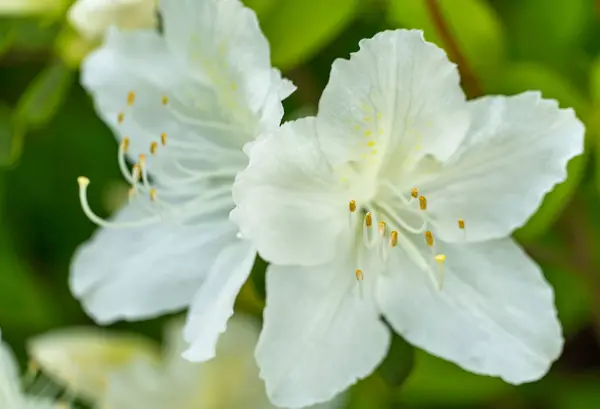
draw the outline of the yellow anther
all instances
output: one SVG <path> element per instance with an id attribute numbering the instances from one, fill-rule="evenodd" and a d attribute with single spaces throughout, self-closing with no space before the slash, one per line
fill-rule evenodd
<path id="1" fill-rule="evenodd" d="M 122 146 L 123 152 L 127 153 L 130 145 L 130 139 L 128 137 L 124 137 L 122 141 Z"/>
<path id="2" fill-rule="evenodd" d="M 118 124 L 122 124 L 124 120 L 124 113 L 120 112 L 118 114 L 117 121 L 118 119 Z"/>
<path id="3" fill-rule="evenodd" d="M 146 162 L 146 155 L 144 154 L 140 154 L 139 157 L 139 162 L 140 166 L 144 166 Z"/>
<path id="4" fill-rule="evenodd" d="M 153 155 L 155 155 L 158 148 L 158 143 L 154 141 L 154 142 L 151 143 L 150 148 L 150 153 Z"/>
<path id="5" fill-rule="evenodd" d="M 90 181 L 87 177 L 83 176 L 81 176 L 77 178 L 77 181 L 80 187 L 83 187 L 89 185 Z"/>
<path id="6" fill-rule="evenodd" d="M 392 247 L 395 247 L 397 245 L 398 241 L 398 232 L 396 231 L 392 231 L 390 234 L 390 243 Z"/>
<path id="7" fill-rule="evenodd" d="M 164 147 L 166 145 L 167 141 L 167 134 L 163 132 L 161 135 L 161 143 Z"/>
<path id="8" fill-rule="evenodd" d="M 162 103 L 163 105 L 167 105 L 169 101 L 168 97 L 167 96 L 163 96 L 162 99 Z"/>
<path id="9" fill-rule="evenodd" d="M 372 214 L 369 212 L 367 212 L 365 216 L 365 222 L 367 227 L 371 227 L 372 225 Z"/>
<path id="10" fill-rule="evenodd" d="M 419 199 L 419 205 L 421 210 L 426 210 L 427 208 L 427 200 L 425 196 L 420 196 Z"/>
<path id="11" fill-rule="evenodd" d="M 128 94 L 127 99 L 127 103 L 130 107 L 131 106 L 134 104 L 135 100 L 135 92 L 131 91 Z"/>
<path id="12" fill-rule="evenodd" d="M 411 191 L 411 197 L 413 198 L 417 198 L 419 193 L 418 189 L 416 188 L 412 188 Z"/>
<path id="13" fill-rule="evenodd" d="M 465 223 L 464 219 L 458 219 L 458 225 L 459 229 L 465 229 Z"/>
<path id="14" fill-rule="evenodd" d="M 364 132 L 364 136 L 368 136 L 367 137 L 372 135 L 372 131 L 371 130 L 367 130 Z"/>
<path id="15" fill-rule="evenodd" d="M 150 197 L 151 201 L 155 201 L 156 199 L 157 193 L 155 188 L 151 188 L 149 192 Z"/>
<path id="16" fill-rule="evenodd" d="M 372 147 L 376 145 L 376 142 L 374 141 L 369 141 L 367 145 L 370 147 Z"/>
<path id="17" fill-rule="evenodd" d="M 432 246 L 434 245 L 434 239 L 433 235 L 431 231 L 427 230 L 424 234 L 426 241 L 427 245 L 431 247 Z"/>
<path id="18" fill-rule="evenodd" d="M 436 254 L 434 258 L 437 263 L 442 264 L 444 263 L 446 259 L 446 255 L 444 254 Z"/>
<path id="19" fill-rule="evenodd" d="M 355 200 L 350 200 L 349 204 L 349 208 L 350 212 L 355 212 L 356 210 L 356 204 Z"/>
<path id="20" fill-rule="evenodd" d="M 355 273 L 357 282 L 358 281 L 362 281 L 364 278 L 362 270 L 358 269 L 357 269 Z"/>
<path id="21" fill-rule="evenodd" d="M 378 226 L 378 230 L 379 232 L 382 236 L 385 235 L 386 231 L 386 223 L 384 221 L 380 221 Z"/>

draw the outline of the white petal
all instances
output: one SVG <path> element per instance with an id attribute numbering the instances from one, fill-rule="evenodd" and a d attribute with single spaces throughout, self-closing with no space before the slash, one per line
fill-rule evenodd
<path id="1" fill-rule="evenodd" d="M 290 408 L 297 408 L 329 400 L 358 380 L 369 375 L 386 355 L 391 335 L 379 318 L 371 290 L 372 277 L 365 277 L 363 294 L 361 298 L 353 267 L 348 260 L 337 259 L 338 263 L 309 268 L 270 266 L 267 273 L 267 305 L 264 312 L 264 325 L 255 354 L 261 371 L 260 376 L 265 380 L 268 396 L 275 405 Z"/>
<path id="2" fill-rule="evenodd" d="M 184 338 L 192 345 L 182 354 L 186 359 L 197 362 L 205 361 L 214 357 L 219 335 L 225 331 L 229 319 L 233 314 L 233 306 L 239 290 L 249 275 L 257 253 L 248 241 L 238 240 L 222 250 L 215 260 L 204 282 L 193 298 L 188 314 L 186 326 L 184 330 Z"/>
<path id="3" fill-rule="evenodd" d="M 543 376 L 561 352 L 563 341 L 554 303 L 553 291 L 544 278 L 538 266 L 509 238 L 480 243 L 457 245 L 438 242 L 438 250 L 446 255 L 444 286 L 441 291 L 432 285 L 426 274 L 399 252 L 394 253 L 394 261 L 378 285 L 378 299 L 384 315 L 397 332 L 413 344 L 435 355 L 451 361 L 472 372 L 500 377 L 508 382 L 516 384 L 536 380 Z M 423 254 L 431 254 L 424 244 L 419 244 Z"/>
<path id="4" fill-rule="evenodd" d="M 243 236 L 251 240 L 263 258 L 278 264 L 317 264 L 329 260 L 334 256 L 341 233 L 348 228 L 348 199 L 342 198 L 339 183 L 320 150 L 314 127 L 314 118 L 306 118 L 286 123 L 272 136 L 260 139 L 249 148 L 250 163 L 247 169 L 239 174 L 234 185 L 233 194 L 237 207 L 232 213 L 232 219 L 239 225 Z"/>
<path id="5" fill-rule="evenodd" d="M 171 48 L 188 65 L 191 74 L 218 85 L 219 93 L 227 100 L 235 101 L 239 96 L 253 113 L 258 113 L 265 102 L 272 87 L 272 81 L 280 83 L 281 79 L 273 78 L 271 70 L 269 45 L 261 31 L 255 13 L 237 0 L 163 0 L 160 5 L 164 19 L 165 37 Z M 274 121 L 272 117 L 270 126 L 279 124 L 280 117 Z"/>
<path id="6" fill-rule="evenodd" d="M 152 341 L 135 334 L 111 332 L 94 327 L 73 327 L 54 331 L 33 338 L 28 341 L 28 353 L 46 374 L 66 386 L 68 390 L 84 397 L 91 401 L 101 399 L 105 393 L 106 381 L 110 374 L 121 367 L 135 361 L 143 361 L 148 363 L 157 364 L 160 359 L 160 352 L 157 346 Z"/>
<path id="7" fill-rule="evenodd" d="M 401 164 L 399 160 L 413 161 L 426 154 L 432 154 L 443 160 L 452 154 L 464 136 L 468 125 L 468 114 L 464 103 L 465 97 L 459 85 L 459 76 L 455 65 L 449 62 L 444 51 L 433 44 L 424 41 L 422 31 L 395 30 L 382 32 L 369 39 L 360 41 L 360 50 L 352 55 L 349 60 L 338 59 L 333 64 L 329 82 L 324 91 L 319 106 L 319 130 L 323 147 L 336 162 L 356 159 L 378 157 L 397 172 Z"/>
<path id="8" fill-rule="evenodd" d="M 120 319 L 135 319 L 151 317 L 186 307 L 205 278 L 221 249 L 235 241 L 236 228 L 226 219 L 226 213 L 222 212 L 212 215 L 193 227 L 164 222 L 145 227 L 102 229 L 97 232 L 92 239 L 78 249 L 71 266 L 70 286 L 73 293 L 82 303 L 87 312 L 99 323 L 108 323 Z M 127 206 L 115 217 L 115 223 L 141 217 L 136 207 Z"/>
<path id="9" fill-rule="evenodd" d="M 559 109 L 556 101 L 542 99 L 538 92 L 527 92 L 516 96 L 508 97 L 497 96 L 481 98 L 468 103 L 473 121 L 467 137 L 460 149 L 448 163 L 442 167 L 439 177 L 426 181 L 418 187 L 428 199 L 428 209 L 435 221 L 435 232 L 445 241 L 479 241 L 505 236 L 524 223 L 538 208 L 545 194 L 567 177 L 566 165 L 569 160 L 583 151 L 584 128 L 571 109 Z M 458 218 L 465 219 L 466 235 L 456 227 Z"/>
<path id="10" fill-rule="evenodd" d="M 23 401 L 23 396 L 20 387 L 19 373 L 17 363 L 9 346 L 0 340 L 0 407 L 13 408 L 20 408 Z"/>

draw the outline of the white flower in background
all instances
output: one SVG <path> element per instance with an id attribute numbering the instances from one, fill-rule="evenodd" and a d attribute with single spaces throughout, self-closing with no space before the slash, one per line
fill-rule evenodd
<path id="1" fill-rule="evenodd" d="M 231 320 L 229 331 L 219 340 L 217 357 L 209 362 L 198 364 L 191 363 L 180 357 L 185 346 L 181 341 L 181 324 L 174 322 L 167 326 L 165 333 L 165 352 L 161 358 L 159 353 L 152 359 L 147 353 L 149 349 L 142 343 L 138 343 L 141 347 L 137 353 L 128 337 L 112 335 L 107 339 L 108 332 L 93 328 L 75 328 L 51 332 L 33 339 L 29 345 L 30 352 L 45 373 L 64 383 L 77 393 L 84 384 L 89 396 L 94 396 L 94 407 L 116 409 L 275 409 L 269 402 L 264 389 L 264 385 L 260 380 L 253 354 L 258 336 L 258 328 L 255 321 L 249 318 L 237 316 Z M 320 409 L 333 409 L 341 403 L 339 399 L 328 404 L 318 405 Z M 122 365 L 115 365 L 117 356 L 123 358 Z M 100 355 L 98 346 L 107 341 Z M 121 346 L 120 340 L 125 341 Z"/>
<path id="2" fill-rule="evenodd" d="M 94 215 L 87 202 L 86 193 L 89 179 L 79 178 L 82 206 L 89 218 L 104 228 L 78 250 L 72 263 L 70 285 L 73 293 L 97 322 L 109 323 L 119 319 L 144 319 L 190 306 L 184 337 L 191 345 L 185 356 L 191 360 L 200 361 L 212 358 L 218 335 L 224 331 L 237 294 L 253 266 L 256 253 L 251 244 L 237 237 L 238 229 L 227 217 L 234 206 L 231 191 L 234 178 L 248 163 L 242 147 L 260 134 L 278 128 L 283 114 L 282 100 L 295 88 L 270 66 L 268 44 L 259 27 L 254 13 L 236 0 L 164 0 L 159 3 L 164 25 L 164 36 L 153 30 L 122 32 L 110 30 L 103 45 L 83 63 L 82 83 L 93 95 L 98 113 L 111 127 L 120 140 L 118 162 L 125 179 L 132 185 L 129 203 L 109 222 Z M 126 158 L 137 162 L 130 171 Z"/>
<path id="3" fill-rule="evenodd" d="M 538 267 L 509 236 L 535 212 L 546 193 L 565 178 L 567 161 L 582 152 L 584 128 L 571 109 L 559 110 L 556 101 L 542 99 L 536 91 L 510 97 L 494 96 L 465 101 L 456 68 L 441 49 L 423 40 L 421 31 L 386 31 L 360 43 L 360 50 L 348 60 L 336 60 L 320 102 L 318 116 L 284 124 L 276 133 L 255 143 L 249 151 L 250 163 L 234 184 L 234 199 L 238 207 L 232 214 L 244 236 L 252 240 L 264 258 L 274 263 L 267 272 L 267 304 L 263 331 L 257 349 L 257 360 L 273 403 L 286 407 L 298 407 L 327 399 L 373 371 L 387 353 L 390 335 L 380 316 L 384 317 L 395 330 L 413 344 L 476 373 L 498 376 L 513 384 L 539 379 L 561 352 L 563 341 L 553 302 L 553 293 Z"/>
<path id="4" fill-rule="evenodd" d="M 151 28 L 156 27 L 158 23 L 156 5 L 158 0 L 77 0 L 71 7 L 68 13 L 68 19 L 72 26 L 78 30 L 81 34 L 90 39 L 97 39 L 101 37 L 110 26 L 114 25 L 122 29 L 128 29 Z"/>
<path id="5" fill-rule="evenodd" d="M 53 398 L 41 396 L 37 394 L 27 394 L 22 388 L 18 365 L 9 346 L 2 342 L 0 332 L 0 408 L 7 409 L 67 409 L 71 406 L 63 402 L 59 403 Z"/>

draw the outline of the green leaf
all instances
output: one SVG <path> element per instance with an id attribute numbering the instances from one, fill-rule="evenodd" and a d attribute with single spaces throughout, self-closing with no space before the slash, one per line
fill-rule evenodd
<path id="1" fill-rule="evenodd" d="M 490 85 L 491 92 L 501 94 L 516 94 L 528 90 L 540 90 L 545 98 L 552 98 L 557 100 L 562 108 L 573 107 L 579 118 L 585 122 L 590 116 L 590 103 L 583 94 L 566 79 L 558 73 L 546 67 L 533 63 L 516 63 L 507 67 Z M 586 150 L 584 154 L 571 160 L 568 165 L 568 177 L 566 181 L 556 186 L 551 192 L 547 194 L 540 208 L 523 227 L 516 232 L 516 237 L 523 242 L 531 242 L 547 231 L 560 213 L 568 203 L 570 197 L 574 194 L 584 175 L 589 155 Z"/>
<path id="2" fill-rule="evenodd" d="M 266 300 L 266 270 L 269 264 L 264 260 L 257 254 L 255 260 L 255 262 L 250 274 L 251 280 L 253 284 L 256 293 L 262 300 Z"/>
<path id="3" fill-rule="evenodd" d="M 7 105 L 0 101 L 0 166 L 9 166 L 13 164 L 20 155 L 24 137 L 24 133 L 20 127 L 16 126 L 14 122 L 11 108 Z"/>
<path id="4" fill-rule="evenodd" d="M 432 405 L 441 405 L 445 407 L 449 405 L 470 405 L 481 404 L 492 401 L 493 399 L 509 391 L 513 388 L 498 378 L 477 375 L 466 371 L 451 363 L 430 355 L 420 350 L 416 350 L 415 357 L 415 367 L 398 394 L 398 400 L 407 404 Z"/>
<path id="5" fill-rule="evenodd" d="M 273 64 L 283 70 L 296 66 L 308 59 L 326 45 L 352 21 L 359 6 L 359 0 L 305 0 L 301 1 L 293 0 L 280 0 L 270 11 L 268 15 L 261 23 L 262 28 L 271 45 L 271 56 Z"/>
<path id="6" fill-rule="evenodd" d="M 270 12 L 275 4 L 275 0 L 243 0 L 243 3 L 248 7 L 254 10 L 261 21 L 266 14 Z"/>
<path id="7" fill-rule="evenodd" d="M 17 105 L 15 116 L 16 121 L 28 128 L 38 128 L 47 124 L 61 106 L 72 84 L 74 76 L 74 72 L 68 69 L 61 61 L 57 60 L 52 62 L 35 78 L 21 97 Z"/>
<path id="8" fill-rule="evenodd" d="M 414 348 L 401 337 L 395 333 L 393 333 L 392 342 L 388 354 L 378 369 L 378 372 L 385 381 L 392 387 L 398 387 L 403 384 L 411 372 L 414 366 L 414 361 L 415 357 Z"/>
<path id="9" fill-rule="evenodd" d="M 502 24 L 494 9 L 484 0 L 453 0 L 451 1 L 437 1 L 444 16 L 445 21 L 452 33 L 454 39 L 470 66 L 481 79 L 485 80 L 489 77 L 495 75 L 500 68 L 505 58 L 505 36 Z M 395 0 L 390 2 L 388 18 L 394 24 L 405 28 L 422 29 L 426 40 L 433 42 L 442 48 L 446 47 L 428 11 L 425 0 Z"/>

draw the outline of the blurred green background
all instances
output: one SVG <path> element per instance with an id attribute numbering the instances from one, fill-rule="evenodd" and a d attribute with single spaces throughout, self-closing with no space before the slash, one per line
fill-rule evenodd
<path id="1" fill-rule="evenodd" d="M 548 195 L 538 213 L 514 235 L 540 264 L 556 292 L 556 302 L 567 341 L 564 353 L 547 377 L 535 383 L 514 388 L 497 379 L 473 375 L 406 345 L 396 337 L 390 355 L 377 373 L 353 387 L 348 406 L 353 409 L 404 408 L 503 408 L 600 409 L 600 168 L 597 164 L 600 132 L 600 1 L 587 0 L 245 0 L 255 10 L 271 46 L 273 61 L 299 88 L 285 103 L 287 118 L 313 113 L 333 60 L 358 49 L 358 41 L 386 29 L 402 27 L 424 29 L 426 39 L 444 47 L 463 75 L 463 86 L 469 98 L 491 93 L 512 94 L 531 89 L 540 89 L 545 97 L 557 99 L 562 107 L 573 107 L 587 127 L 586 153 L 569 164 L 569 179 Z M 90 100 L 78 83 L 77 68 L 81 58 L 94 46 L 80 39 L 64 20 L 70 0 L 17 0 L 31 5 L 24 11 L 14 5 L 16 0 L 0 0 L 0 326 L 3 336 L 24 360 L 24 341 L 30 336 L 57 327 L 90 322 L 67 288 L 68 266 L 75 247 L 90 236 L 95 227 L 82 213 L 78 199 L 76 177 L 84 174 L 95 181 L 90 193 L 91 206 L 108 216 L 118 205 L 127 189 L 116 166 L 117 144 L 107 127 L 96 117 Z M 264 280 L 264 265 L 258 265 L 235 307 L 260 317 Z M 140 323 L 121 323 L 114 325 L 159 337 L 164 318 Z"/>

